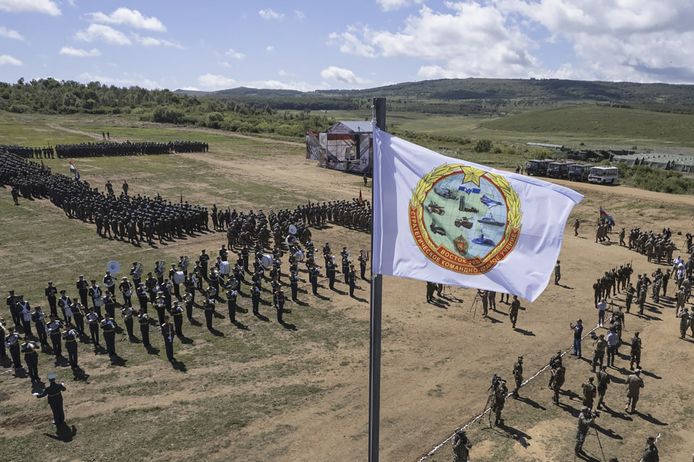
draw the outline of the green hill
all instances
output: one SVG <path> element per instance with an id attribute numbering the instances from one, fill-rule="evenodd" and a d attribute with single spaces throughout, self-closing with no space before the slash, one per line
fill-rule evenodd
<path id="1" fill-rule="evenodd" d="M 551 134 L 561 139 L 563 135 L 583 136 L 587 139 L 602 138 L 619 138 L 627 142 L 638 144 L 643 141 L 656 141 L 688 146 L 694 145 L 694 115 L 661 113 L 645 110 L 608 107 L 601 105 L 581 105 L 554 109 L 525 112 L 485 122 L 480 125 L 485 128 L 498 131 L 517 132 L 528 134 Z"/>
<path id="2" fill-rule="evenodd" d="M 472 79 L 445 79 L 403 83 L 362 90 L 322 90 L 310 92 L 302 92 L 283 90 L 264 90 L 241 88 L 211 92 L 196 92 L 195 96 L 206 98 L 233 99 L 244 102 L 265 103 L 276 109 L 307 109 L 314 110 L 335 109 L 362 109 L 370 107 L 371 99 L 378 96 L 388 97 L 390 109 L 402 111 L 468 115 L 484 115 L 514 113 L 533 108 L 542 108 L 579 103 L 604 103 L 613 106 L 645 109 L 665 112 L 694 113 L 694 85 L 646 84 L 623 82 L 598 82 L 550 79 Z"/>

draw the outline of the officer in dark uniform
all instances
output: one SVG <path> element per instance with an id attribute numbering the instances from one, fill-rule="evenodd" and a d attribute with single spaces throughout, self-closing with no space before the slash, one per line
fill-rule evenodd
<path id="1" fill-rule="evenodd" d="M 36 343 L 27 339 L 21 346 L 21 350 L 24 354 L 24 358 L 27 365 L 28 374 L 31 380 L 32 384 L 40 382 L 38 371 L 38 352 L 36 351 L 40 346 Z"/>
<path id="2" fill-rule="evenodd" d="M 158 316 L 158 325 L 160 326 L 164 323 L 164 319 L 166 310 L 166 303 L 163 292 L 159 291 L 155 300 L 154 301 L 154 306 Z"/>
<path id="3" fill-rule="evenodd" d="M 334 290 L 334 286 L 336 278 L 336 266 L 334 262 L 330 258 L 327 260 L 326 267 L 326 275 L 329 281 L 329 286 L 330 290 Z"/>
<path id="4" fill-rule="evenodd" d="M 76 283 L 76 287 L 79 293 L 80 301 L 84 306 L 88 306 L 87 298 L 89 289 L 89 283 L 85 280 L 83 275 L 80 275 L 78 280 Z"/>
<path id="5" fill-rule="evenodd" d="M 204 313 L 206 320 L 206 326 L 209 331 L 213 330 L 213 321 L 215 310 L 215 300 L 212 298 L 207 298 L 205 302 L 204 309 Z"/>
<path id="6" fill-rule="evenodd" d="M 283 291 L 280 287 L 276 292 L 274 298 L 275 306 L 277 313 L 277 319 L 278 323 L 283 324 L 283 316 L 284 310 L 285 296 Z"/>
<path id="7" fill-rule="evenodd" d="M 17 375 L 17 370 L 22 369 L 22 365 L 20 357 L 20 336 L 16 331 L 15 327 L 11 327 L 9 333 L 5 339 L 5 345 L 9 350 L 15 372 L 15 375 Z"/>
<path id="8" fill-rule="evenodd" d="M 347 278 L 349 286 L 349 295 L 350 297 L 354 297 L 354 291 L 356 287 L 356 274 L 354 266 L 350 264 Z"/>
<path id="9" fill-rule="evenodd" d="M 52 281 L 48 281 L 48 285 L 45 289 L 45 295 L 48 301 L 50 310 L 50 314 L 57 316 L 57 295 L 58 291 L 56 287 L 54 287 Z"/>
<path id="10" fill-rule="evenodd" d="M 185 337 L 182 331 L 183 317 L 184 310 L 180 303 L 181 302 L 176 301 L 172 309 L 173 320 L 174 322 L 175 333 L 177 337 L 181 338 Z"/>
<path id="11" fill-rule="evenodd" d="M 318 279 L 319 271 L 318 269 L 315 265 L 310 267 L 309 272 L 309 276 L 312 288 L 312 292 L 314 295 L 318 295 Z"/>
<path id="12" fill-rule="evenodd" d="M 79 369 L 78 362 L 78 354 L 77 339 L 79 338 L 79 334 L 73 327 L 69 322 L 66 327 L 66 331 L 64 332 L 63 337 L 68 355 L 68 359 L 70 366 L 74 373 Z"/>
<path id="13" fill-rule="evenodd" d="M 228 309 L 230 322 L 234 323 L 236 321 L 235 317 L 236 313 L 237 301 L 238 291 L 234 288 L 229 288 L 226 293 L 227 299 Z"/>
<path id="14" fill-rule="evenodd" d="M 175 328 L 171 323 L 168 315 L 164 318 L 164 322 L 161 326 L 161 333 L 163 337 L 166 351 L 167 359 L 171 362 L 175 360 L 173 350 L 173 341 L 175 334 Z M 212 328 L 209 325 L 208 328 Z"/>
<path id="15" fill-rule="evenodd" d="M 48 334 L 51 340 L 52 347 L 53 353 L 56 357 L 56 361 L 62 357 L 62 349 L 61 334 L 62 322 L 55 317 L 56 316 L 51 316 L 51 321 L 47 327 Z"/>
<path id="16" fill-rule="evenodd" d="M 207 280 L 208 278 L 208 269 L 209 255 L 207 254 L 205 249 L 203 249 L 198 259 L 200 263 L 200 267 L 202 270 L 202 274 L 203 279 Z"/>
<path id="17" fill-rule="evenodd" d="M 17 308 L 17 303 L 18 299 L 15 295 L 15 290 L 10 290 L 7 298 L 6 299 L 6 304 L 10 313 L 12 317 L 13 322 L 15 326 L 21 326 L 21 320 L 18 313 Z"/>
<path id="18" fill-rule="evenodd" d="M 296 271 L 292 271 L 290 275 L 290 280 L 291 298 L 293 302 L 298 302 L 298 287 L 299 277 L 297 272 Z"/>
<path id="19" fill-rule="evenodd" d="M 0 363 L 4 363 L 7 357 L 6 348 L 5 344 L 7 332 L 5 327 L 3 324 L 4 319 L 0 316 Z"/>
<path id="20" fill-rule="evenodd" d="M 35 306 L 32 315 L 32 320 L 36 327 L 37 335 L 39 339 L 41 346 L 42 351 L 47 351 L 49 347 L 47 339 L 46 326 L 45 316 L 42 311 L 40 306 Z"/>
<path id="21" fill-rule="evenodd" d="M 121 314 L 125 325 L 129 340 L 132 342 L 134 337 L 133 330 L 133 326 L 134 322 L 133 317 L 133 311 L 131 307 L 126 305 L 121 310 Z"/>
<path id="22" fill-rule="evenodd" d="M 514 328 L 515 329 L 518 317 L 519 310 L 521 305 L 516 295 L 514 295 L 513 300 L 510 306 L 509 311 L 509 317 L 512 324 L 512 328 Z"/>
<path id="23" fill-rule="evenodd" d="M 108 354 L 110 358 L 117 356 L 115 349 L 115 336 L 116 324 L 113 318 L 109 317 L 105 317 L 101 322 L 101 326 Z"/>
<path id="24" fill-rule="evenodd" d="M 366 280 L 365 274 L 366 272 L 367 262 L 368 258 L 362 253 L 361 253 L 358 258 L 360 269 L 360 276 L 362 280 Z"/>
<path id="25" fill-rule="evenodd" d="M 252 310 L 254 315 L 259 315 L 260 292 L 261 292 L 260 288 L 257 284 L 255 285 L 254 285 L 251 292 L 252 306 Z"/>
<path id="26" fill-rule="evenodd" d="M 65 420 L 65 416 L 63 406 L 63 401 L 62 392 L 66 390 L 64 383 L 58 384 L 55 382 L 57 374 L 53 373 L 48 374 L 49 386 L 45 388 L 42 392 L 35 394 L 36 398 L 48 397 L 48 402 L 53 414 L 53 423 L 58 427 L 64 424 Z"/>
<path id="27" fill-rule="evenodd" d="M 92 306 L 86 316 L 89 328 L 91 340 L 95 350 L 96 350 L 99 345 L 99 318 L 93 306 Z"/>
<path id="28" fill-rule="evenodd" d="M 516 363 L 514 365 L 513 371 L 513 375 L 515 383 L 515 387 L 512 393 L 512 396 L 517 399 L 519 396 L 518 392 L 522 385 L 523 379 L 523 357 L 519 356 Z"/>
<path id="29" fill-rule="evenodd" d="M 143 346 L 148 349 L 152 347 L 149 340 L 149 315 L 145 312 L 140 312 L 138 316 L 138 321 L 140 329 L 142 340 Z"/>
<path id="30" fill-rule="evenodd" d="M 193 321 L 193 308 L 194 298 L 193 294 L 194 292 L 194 288 L 192 292 L 187 292 L 184 296 L 185 307 L 187 319 L 192 323 Z"/>

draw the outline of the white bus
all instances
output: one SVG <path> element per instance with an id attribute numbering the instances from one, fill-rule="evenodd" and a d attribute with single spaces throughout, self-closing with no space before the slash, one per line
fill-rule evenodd
<path id="1" fill-rule="evenodd" d="M 601 184 L 605 184 L 614 185 L 618 184 L 618 167 L 603 167 L 600 166 L 596 167 L 591 167 L 588 177 L 588 182 Z"/>

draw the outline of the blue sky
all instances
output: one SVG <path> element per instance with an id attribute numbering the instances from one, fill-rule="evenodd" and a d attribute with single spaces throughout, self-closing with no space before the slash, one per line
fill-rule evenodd
<path id="1" fill-rule="evenodd" d="M 452 77 L 547 78 L 651 82 L 694 82 L 694 56 L 692 52 L 694 15 L 689 0 L 456 0 L 353 0 L 349 2 L 307 1 L 170 1 L 0 0 L 0 81 L 46 77 L 152 88 L 192 88 L 206 90 L 246 86 L 308 90 L 323 88 L 364 88 L 405 81 Z"/>

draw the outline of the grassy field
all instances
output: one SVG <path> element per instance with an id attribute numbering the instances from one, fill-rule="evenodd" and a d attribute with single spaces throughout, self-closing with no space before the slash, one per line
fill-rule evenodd
<path id="1" fill-rule="evenodd" d="M 394 112 L 388 114 L 388 125 L 396 130 L 417 132 L 440 136 L 473 139 L 484 139 L 516 145 L 523 145 L 528 142 L 542 142 L 567 145 L 578 148 L 581 143 L 593 147 L 652 148 L 684 147 L 689 151 L 694 147 L 694 135 L 690 129 L 694 123 L 694 115 L 662 113 L 635 109 L 614 108 L 600 105 L 581 105 L 525 112 L 500 118 L 490 118 Z M 347 118 L 361 120 L 371 116 L 362 111 L 328 111 L 328 115 L 337 119 Z"/>
<path id="2" fill-rule="evenodd" d="M 184 321 L 184 333 L 193 342 L 175 345 L 177 359 L 185 366 L 173 370 L 162 353 L 148 354 L 142 346 L 118 335 L 117 348 L 126 365 L 110 365 L 104 354 L 94 355 L 88 345 L 80 345 L 80 363 L 90 377 L 87 382 L 73 380 L 66 366 L 55 367 L 51 356 L 41 354 L 40 375 L 56 369 L 69 388 L 65 395 L 68 422 L 77 429 L 69 444 L 54 440 L 47 403 L 34 399 L 27 379 L 13 378 L 9 369 L 0 369 L 0 443 L 9 461 L 22 460 L 31 452 L 37 459 L 60 460 L 308 460 L 364 461 L 366 452 L 369 315 L 367 282 L 360 282 L 356 300 L 348 297 L 341 282 L 336 293 L 321 287 L 322 300 L 301 292 L 302 306 L 291 304 L 285 317 L 297 330 L 282 329 L 267 303 L 260 307 L 267 321 L 242 312 L 236 316 L 248 329 L 237 329 L 226 319 L 214 319 L 221 336 Z M 595 277 L 616 264 L 632 260 L 638 272 L 651 274 L 655 267 L 639 255 L 618 246 L 592 244 L 592 226 L 600 205 L 616 216 L 619 226 L 657 229 L 667 223 L 676 231 L 692 230 L 694 198 L 653 193 L 624 187 L 604 188 L 593 185 L 571 185 L 587 196 L 570 217 L 583 220 L 582 237 L 567 232 L 561 258 L 566 286 L 550 286 L 537 302 L 523 305 L 519 331 L 511 330 L 503 304 L 490 321 L 472 313 L 472 291 L 456 289 L 438 306 L 424 304 L 423 282 L 385 277 L 384 291 L 381 455 L 386 461 L 414 460 L 476 414 L 484 404 L 489 378 L 494 371 L 508 377 L 516 355 L 525 354 L 528 375 L 544 366 L 551 353 L 568 345 L 568 323 L 578 317 L 594 320 L 590 288 Z M 159 192 L 174 201 L 180 197 L 201 204 L 265 210 L 312 200 L 348 199 L 360 193 L 361 177 L 320 169 L 304 159 L 303 145 L 218 132 L 153 126 L 129 120 L 79 117 L 0 116 L 5 122 L 0 138 L 13 140 L 25 125 L 48 130 L 55 141 L 78 135 L 91 140 L 105 128 L 117 139 L 185 138 L 210 140 L 210 153 L 77 160 L 83 178 L 101 189 L 107 178 L 130 181 L 131 194 Z M 140 260 L 148 270 L 157 259 L 172 263 L 181 255 L 197 256 L 203 247 L 213 254 L 226 240 L 222 233 L 210 233 L 156 247 L 138 247 L 99 238 L 92 226 L 70 219 L 46 200 L 20 200 L 20 207 L 13 206 L 7 190 L 0 190 L 0 293 L 11 287 L 35 304 L 45 305 L 42 290 L 49 278 L 74 297 L 77 275 L 100 278 L 108 260 L 116 259 L 124 266 Z M 694 424 L 686 417 L 693 385 L 688 374 L 692 343 L 678 340 L 670 300 L 649 308 L 649 319 L 628 315 L 628 329 L 640 330 L 647 347 L 643 362 L 650 374 L 641 403 L 642 415 L 628 419 L 604 415 L 601 425 L 612 432 L 602 440 L 607 454 L 634 461 L 646 434 L 664 433 L 660 453 L 678 462 L 689 449 Z M 479 427 L 472 432 L 475 460 L 571 460 L 577 399 L 569 399 L 567 409 L 552 408 L 542 375 L 522 393 L 530 400 L 507 403 L 507 424 L 525 434 L 526 447 L 508 433 Z M 315 243 L 331 242 L 334 250 L 345 244 L 353 255 L 369 245 L 369 235 L 336 227 L 314 232 Z M 590 370 L 581 360 L 570 362 L 566 388 L 578 391 Z M 476 154 L 485 164 L 509 162 L 502 153 Z M 615 410 L 622 404 L 622 388 L 615 384 L 608 400 Z M 57 171 L 67 172 L 66 159 L 47 161 Z M 446 446 L 432 460 L 450 460 L 450 447 Z M 152 332 L 152 344 L 163 349 L 158 333 Z M 595 439 L 586 448 L 595 456 L 599 454 Z M 249 310 L 249 300 L 243 297 L 238 305 Z M 615 369 L 614 376 L 620 381 L 625 372 Z"/>

